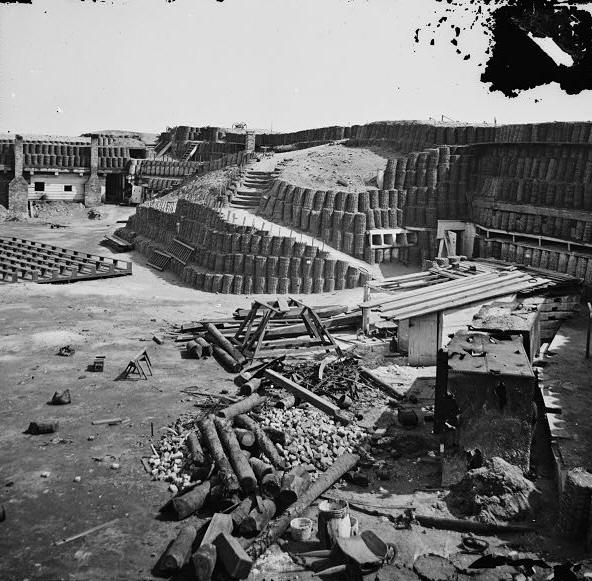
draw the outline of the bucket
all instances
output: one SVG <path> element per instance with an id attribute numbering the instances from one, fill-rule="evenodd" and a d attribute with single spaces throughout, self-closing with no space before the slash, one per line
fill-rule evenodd
<path id="1" fill-rule="evenodd" d="M 323 547 L 328 548 L 332 547 L 337 537 L 349 537 L 351 532 L 351 526 L 348 503 L 342 500 L 332 500 L 330 501 L 323 501 L 319 503 L 318 526 L 318 533 L 320 542 Z"/>
<path id="2" fill-rule="evenodd" d="M 294 541 L 305 541 L 310 539 L 312 531 L 313 521 L 307 518 L 297 518 L 292 520 L 290 524 L 291 528 L 291 535 Z"/>

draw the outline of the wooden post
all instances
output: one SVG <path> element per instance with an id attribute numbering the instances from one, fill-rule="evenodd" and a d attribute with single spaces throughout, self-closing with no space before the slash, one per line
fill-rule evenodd
<path id="1" fill-rule="evenodd" d="M 234 428 L 234 432 L 241 447 L 246 448 L 251 448 L 255 444 L 256 440 L 255 435 L 250 431 L 245 429 L 239 428 Z"/>
<path id="2" fill-rule="evenodd" d="M 268 398 L 255 393 L 221 410 L 217 414 L 218 416 L 223 418 L 230 419 L 236 416 L 247 413 L 253 409 L 263 404 Z"/>
<path id="3" fill-rule="evenodd" d="M 192 525 L 187 525 L 180 530 L 177 537 L 168 548 L 162 558 L 160 566 L 163 572 L 174 572 L 180 570 L 189 559 L 191 554 L 192 546 L 197 534 L 196 528 Z"/>
<path id="4" fill-rule="evenodd" d="M 238 530 L 241 523 L 249 514 L 254 504 L 254 500 L 252 496 L 248 496 L 230 513 L 233 523 L 234 530 Z"/>
<path id="5" fill-rule="evenodd" d="M 213 420 L 213 416 L 209 416 L 199 421 L 199 427 L 203 436 L 205 445 L 218 468 L 218 473 L 225 489 L 230 493 L 238 491 L 240 487 L 238 480 L 228 459 L 224 452 L 222 445 L 218 436 L 216 430 Z"/>
<path id="6" fill-rule="evenodd" d="M 241 579 L 245 579 L 250 573 L 253 563 L 245 551 L 236 538 L 227 533 L 222 533 L 217 538 L 215 542 L 219 559 L 230 577 Z"/>
<path id="7" fill-rule="evenodd" d="M 242 536 L 251 537 L 261 532 L 267 524 L 273 517 L 276 511 L 276 505 L 274 501 L 270 499 L 264 499 L 261 504 L 261 510 L 255 506 L 248 516 L 241 524 L 239 528 L 239 531 Z"/>
<path id="8" fill-rule="evenodd" d="M 587 302 L 587 305 L 589 313 L 588 324 L 587 329 L 586 352 L 586 359 L 590 359 L 591 330 L 592 332 L 592 306 L 590 302 Z"/>
<path id="9" fill-rule="evenodd" d="M 367 307 L 362 307 L 362 330 L 364 334 L 369 335 L 370 329 L 370 309 Z M 370 284 L 366 283 L 363 290 L 363 303 L 366 303 L 370 301 L 371 293 Z"/>
<path id="10" fill-rule="evenodd" d="M 237 438 L 231 425 L 227 420 L 220 418 L 215 418 L 214 422 L 224 449 L 237 476 L 242 490 L 247 493 L 251 492 L 257 487 L 257 480 L 249 462 L 240 446 Z"/>
<path id="11" fill-rule="evenodd" d="M 283 470 L 285 465 L 284 461 L 280 456 L 275 446 L 258 423 L 247 415 L 238 415 L 235 419 L 237 426 L 247 429 L 253 432 L 257 440 L 258 445 L 261 450 L 276 469 Z"/>
<path id="12" fill-rule="evenodd" d="M 217 560 L 217 551 L 214 543 L 220 534 L 225 533 L 232 533 L 233 523 L 231 515 L 220 513 L 215 513 L 210 522 L 203 538 L 197 551 L 193 554 L 192 559 L 197 578 L 201 581 L 210 580 Z"/>
<path id="13" fill-rule="evenodd" d="M 308 506 L 347 472 L 353 469 L 359 461 L 359 456 L 347 453 L 338 457 L 334 463 L 313 483 L 294 505 L 280 517 L 271 522 L 254 540 L 250 547 L 248 552 L 251 557 L 256 559 L 264 553 L 287 530 L 290 525 L 291 520 L 302 515 Z"/>
<path id="14" fill-rule="evenodd" d="M 205 327 L 211 340 L 233 357 L 239 364 L 243 365 L 246 361 L 245 357 L 212 323 L 206 323 Z"/>
<path id="15" fill-rule="evenodd" d="M 205 456 L 197 435 L 196 431 L 191 431 L 187 437 L 187 443 L 193 462 L 198 466 L 202 466 L 205 462 Z"/>
<path id="16" fill-rule="evenodd" d="M 172 508 L 176 515 L 178 520 L 186 518 L 200 509 L 205 502 L 210 491 L 211 486 L 209 481 L 206 481 L 195 487 L 188 492 L 172 499 L 171 504 Z"/>
<path id="17" fill-rule="evenodd" d="M 286 507 L 292 505 L 302 495 L 309 485 L 311 480 L 310 475 L 303 465 L 298 465 L 289 472 L 284 474 L 281 484 L 280 501 L 282 507 Z"/>

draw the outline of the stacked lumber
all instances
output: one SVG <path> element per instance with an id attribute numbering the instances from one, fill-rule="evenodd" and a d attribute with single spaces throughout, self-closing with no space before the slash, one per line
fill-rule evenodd
<path id="1" fill-rule="evenodd" d="M 404 320 L 432 313 L 456 308 L 476 302 L 537 288 L 546 288 L 550 283 L 549 279 L 534 277 L 530 274 L 518 271 L 495 272 L 466 277 L 432 286 L 401 292 L 388 299 L 378 299 L 366 301 L 360 305 L 362 309 L 379 310 L 382 318 L 393 320 Z"/>

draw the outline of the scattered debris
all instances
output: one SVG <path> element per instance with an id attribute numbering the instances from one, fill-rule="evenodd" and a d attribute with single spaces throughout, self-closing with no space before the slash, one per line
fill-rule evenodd
<path id="1" fill-rule="evenodd" d="M 88 366 L 88 371 L 97 372 L 103 372 L 104 370 L 104 365 L 106 358 L 106 356 L 96 356 L 94 362 Z"/>
<path id="2" fill-rule="evenodd" d="M 495 524 L 504 522 L 531 519 L 533 512 L 533 502 L 539 497 L 540 493 L 532 482 L 525 478 L 521 470 L 500 458 L 495 457 L 486 461 L 483 467 L 468 471 L 464 478 L 457 484 L 452 486 L 446 500 L 451 511 L 474 517 L 480 522 Z"/>
<path id="3" fill-rule="evenodd" d="M 144 364 L 150 376 L 152 376 L 152 368 L 150 359 L 145 348 L 144 348 L 135 355 L 130 361 L 118 379 L 127 379 L 131 375 L 138 375 L 140 379 L 144 379 L 147 380 L 147 375 L 142 365 Z"/>
<path id="4" fill-rule="evenodd" d="M 30 422 L 30 423 L 25 433 L 33 435 L 47 434 L 56 432 L 59 428 L 59 421 L 52 421 L 36 422 Z"/>
<path id="5" fill-rule="evenodd" d="M 120 518 L 116 518 L 112 520 L 92 528 L 80 533 L 73 536 L 58 540 L 53 543 L 56 546 L 71 542 L 80 538 L 82 538 L 97 531 L 110 526 L 116 523 Z"/>
<path id="6" fill-rule="evenodd" d="M 49 403 L 52 405 L 66 405 L 71 403 L 71 398 L 70 389 L 65 390 L 60 392 L 56 391 L 53 396 Z"/>
<path id="7" fill-rule="evenodd" d="M 66 357 L 72 356 L 75 352 L 75 350 L 71 345 L 68 345 L 61 347 L 58 352 L 57 355 L 61 356 Z"/>

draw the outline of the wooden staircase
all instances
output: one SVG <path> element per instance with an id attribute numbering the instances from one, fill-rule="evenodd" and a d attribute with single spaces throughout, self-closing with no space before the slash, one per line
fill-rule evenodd
<path id="1" fill-rule="evenodd" d="M 231 207 L 249 210 L 257 208 L 261 197 L 270 187 L 277 174 L 277 169 L 269 172 L 248 169 L 231 200 L 230 205 Z"/>

